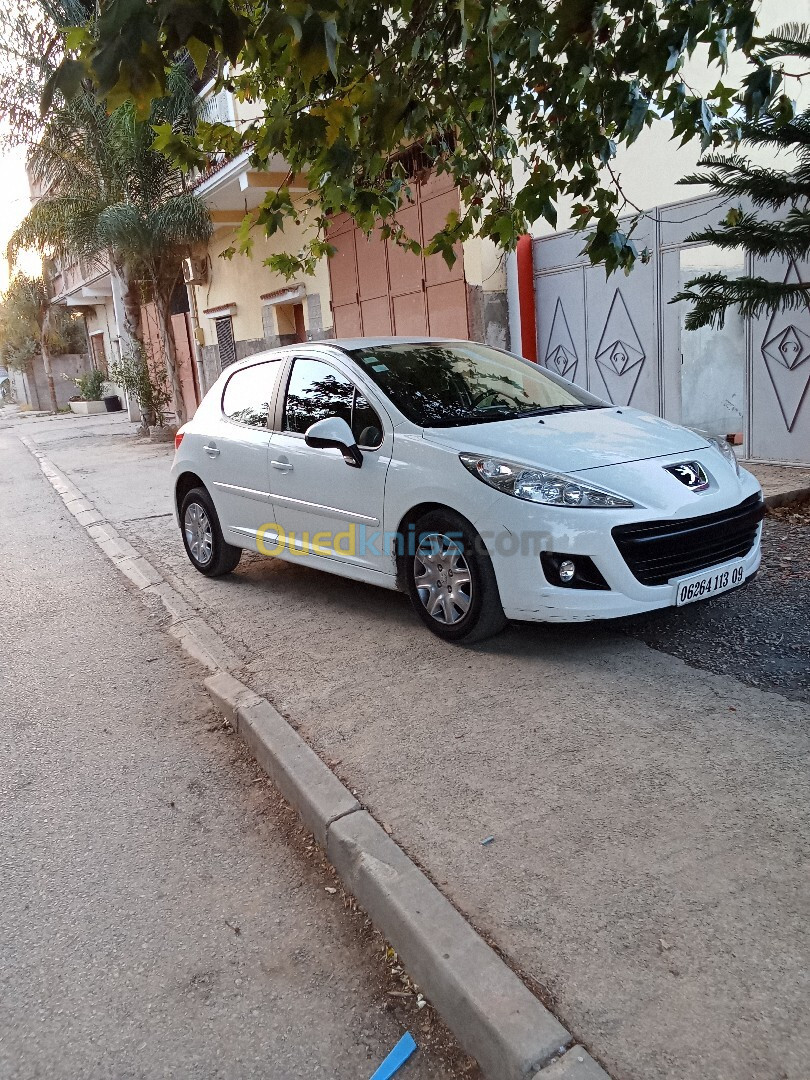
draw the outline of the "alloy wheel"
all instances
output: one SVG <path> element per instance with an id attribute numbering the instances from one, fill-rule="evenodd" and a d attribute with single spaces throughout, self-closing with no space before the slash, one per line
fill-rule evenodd
<path id="1" fill-rule="evenodd" d="M 447 625 L 453 625 L 463 618 L 469 610 L 472 600 L 472 576 L 461 546 L 457 541 L 441 533 L 432 533 L 422 537 L 414 557 L 414 580 L 418 597 L 430 616 L 438 622 Z"/>
<path id="2" fill-rule="evenodd" d="M 205 508 L 198 503 L 192 501 L 186 509 L 184 521 L 184 531 L 189 550 L 195 561 L 201 566 L 206 566 L 211 560 L 213 553 L 213 533 L 211 523 Z"/>

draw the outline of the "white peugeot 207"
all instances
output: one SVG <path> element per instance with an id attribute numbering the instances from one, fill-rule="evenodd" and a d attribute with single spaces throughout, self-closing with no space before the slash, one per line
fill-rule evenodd
<path id="1" fill-rule="evenodd" d="M 763 501 L 757 479 L 739 467 L 729 444 L 630 408 L 613 406 L 529 361 L 484 345 L 464 341 L 388 338 L 331 341 L 290 346 L 252 356 L 224 370 L 191 420 L 177 432 L 173 476 L 177 519 L 189 559 L 202 574 L 217 577 L 235 569 L 244 548 L 407 593 L 424 624 L 443 639 L 470 642 L 496 633 L 510 620 L 567 622 L 617 617 L 695 601 L 741 585 L 758 569 Z"/>

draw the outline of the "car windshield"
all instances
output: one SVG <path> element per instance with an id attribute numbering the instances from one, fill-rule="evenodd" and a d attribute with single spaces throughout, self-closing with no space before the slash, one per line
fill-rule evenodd
<path id="1" fill-rule="evenodd" d="M 403 342 L 347 350 L 408 420 L 424 427 L 443 427 L 512 419 L 528 416 L 606 407 L 600 400 L 529 362 L 481 344 L 456 342 L 416 343 Z"/>

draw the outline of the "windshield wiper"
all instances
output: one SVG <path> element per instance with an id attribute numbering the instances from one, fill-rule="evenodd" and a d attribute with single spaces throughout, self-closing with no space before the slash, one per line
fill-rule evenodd
<path id="1" fill-rule="evenodd" d="M 548 415 L 568 411 L 581 411 L 605 408 L 606 406 L 582 403 L 580 404 L 562 404 L 553 406 L 549 406 L 522 412 L 516 415 L 521 418 Z"/>
<path id="2" fill-rule="evenodd" d="M 509 409 L 509 412 L 475 412 L 466 416 L 444 417 L 424 422 L 421 426 L 438 428 L 443 427 L 454 427 L 495 422 L 517 418 L 518 414 Z"/>
<path id="3" fill-rule="evenodd" d="M 600 409 L 608 407 L 602 405 L 584 404 L 565 404 L 540 408 L 534 410 L 520 411 L 508 406 L 493 406 L 485 410 L 475 411 L 467 415 L 461 415 L 424 420 L 421 426 L 431 428 L 453 427 L 541 416 L 567 411 Z"/>

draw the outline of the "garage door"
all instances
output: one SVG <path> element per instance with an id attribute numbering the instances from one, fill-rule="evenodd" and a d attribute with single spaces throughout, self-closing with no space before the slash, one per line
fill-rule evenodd
<path id="1" fill-rule="evenodd" d="M 335 337 L 406 335 L 469 338 L 466 289 L 461 245 L 457 245 L 457 260 L 451 269 L 440 255 L 424 257 L 403 249 L 390 239 L 383 239 L 377 229 L 368 238 L 345 213 L 335 219 L 327 237 L 336 250 L 329 263 Z M 441 175 L 411 185 L 414 201 L 401 209 L 397 216 L 407 236 L 424 244 L 443 226 L 449 213 L 459 210 L 459 196 L 448 175 Z"/>

